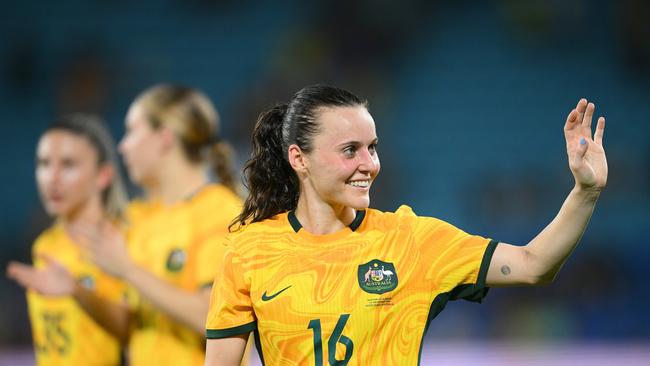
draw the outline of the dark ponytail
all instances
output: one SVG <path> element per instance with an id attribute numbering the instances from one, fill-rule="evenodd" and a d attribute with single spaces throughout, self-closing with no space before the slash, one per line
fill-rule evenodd
<path id="1" fill-rule="evenodd" d="M 248 222 L 257 222 L 273 216 L 280 212 L 291 210 L 296 206 L 299 195 L 299 183 L 296 175 L 286 158 L 283 140 L 283 122 L 287 109 L 287 104 L 276 105 L 276 106 L 260 115 L 253 130 L 252 139 L 252 152 L 251 157 L 245 164 L 243 170 L 246 188 L 250 191 L 245 201 L 242 212 L 230 226 L 231 230 L 236 225 L 244 225 Z"/>
<path id="2" fill-rule="evenodd" d="M 316 120 L 321 107 L 347 107 L 360 106 L 367 107 L 367 102 L 347 91 L 329 86 L 313 85 L 302 89 L 295 94 L 289 104 L 280 104 L 261 114 L 257 121 L 252 134 L 253 153 L 244 166 L 245 187 L 250 191 L 240 215 L 231 223 L 230 228 L 264 220 L 280 213 L 295 209 L 300 195 L 300 185 L 298 177 L 288 161 L 288 147 L 295 143 L 305 154 L 313 150 L 313 137 L 319 130 L 319 125 Z"/>

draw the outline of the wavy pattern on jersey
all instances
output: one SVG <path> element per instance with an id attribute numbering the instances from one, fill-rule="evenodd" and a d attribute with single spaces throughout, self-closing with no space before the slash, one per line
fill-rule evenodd
<path id="1" fill-rule="evenodd" d="M 369 209 L 361 226 L 354 232 L 347 228 L 338 233 L 318 237 L 301 231 L 294 233 L 285 214 L 247 227 L 230 236 L 228 253 L 224 262 L 223 277 L 216 280 L 207 325 L 207 329 L 222 330 L 257 321 L 264 357 L 269 365 L 315 365 L 315 340 L 321 338 L 323 364 L 327 365 L 332 354 L 338 360 L 343 360 L 349 351 L 341 339 L 349 338 L 354 345 L 349 364 L 402 365 L 417 365 L 421 342 L 434 298 L 459 286 L 476 284 L 479 270 L 488 243 L 487 239 L 469 235 L 438 219 L 417 217 L 408 207 L 403 207 L 393 214 Z M 366 292 L 361 287 L 372 281 L 378 280 L 396 281 L 397 287 L 382 294 Z M 262 294 L 273 294 L 288 288 L 269 300 L 262 300 Z M 369 268 L 362 267 L 359 277 L 359 265 L 367 264 Z"/>

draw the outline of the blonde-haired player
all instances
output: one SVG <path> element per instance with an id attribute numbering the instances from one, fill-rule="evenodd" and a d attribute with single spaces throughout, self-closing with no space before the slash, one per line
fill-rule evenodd
<path id="1" fill-rule="evenodd" d="M 105 219 L 117 224 L 121 223 L 126 203 L 126 196 L 116 167 L 114 145 L 101 120 L 92 115 L 76 114 L 63 117 L 47 128 L 40 138 L 37 149 L 36 179 L 41 199 L 47 212 L 56 219 L 53 225 L 38 237 L 32 248 L 34 267 L 12 261 L 8 267 L 6 274 L 28 289 L 27 296 L 37 365 L 120 365 L 120 341 L 95 322 L 84 309 L 93 306 L 92 302 L 78 303 L 72 294 L 91 293 L 101 302 L 121 303 L 125 290 L 124 285 L 104 273 L 91 262 L 84 258 L 82 251 L 68 236 L 67 229 L 72 225 L 83 223 L 94 225 Z M 69 277 L 69 281 L 59 281 Z"/>
<path id="2" fill-rule="evenodd" d="M 178 85 L 157 85 L 141 93 L 130 106 L 126 119 L 126 132 L 119 147 L 131 179 L 145 190 L 145 199 L 132 203 L 130 212 L 133 221 L 128 231 L 128 240 L 109 224 L 97 230 L 91 227 L 78 227 L 75 231 L 79 241 L 85 243 L 94 261 L 102 268 L 129 283 L 132 290 L 129 294 L 129 312 L 122 314 L 128 317 L 122 324 L 127 325 L 118 331 L 128 337 L 128 357 L 130 365 L 195 365 L 203 363 L 205 338 L 202 332 L 209 302 L 210 286 L 217 270 L 210 259 L 224 255 L 223 236 L 228 232 L 228 224 L 241 208 L 241 200 L 237 194 L 231 169 L 231 158 L 229 145 L 218 138 L 219 120 L 216 109 L 205 95 L 196 89 Z M 212 182 L 208 167 L 220 182 Z"/>

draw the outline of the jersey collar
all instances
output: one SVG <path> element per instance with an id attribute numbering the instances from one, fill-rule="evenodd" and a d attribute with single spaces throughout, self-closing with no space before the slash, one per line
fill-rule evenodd
<path id="1" fill-rule="evenodd" d="M 357 210 L 355 218 L 348 227 L 353 231 L 356 231 L 363 221 L 367 210 Z M 303 227 L 297 218 L 295 212 L 295 210 L 291 210 L 288 214 L 288 220 L 291 226 L 296 233 Z"/>

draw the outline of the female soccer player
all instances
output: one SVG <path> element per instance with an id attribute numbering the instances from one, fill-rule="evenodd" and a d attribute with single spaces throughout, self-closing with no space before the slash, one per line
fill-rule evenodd
<path id="1" fill-rule="evenodd" d="M 526 246 L 515 246 L 468 234 L 441 220 L 416 216 L 408 206 L 402 206 L 392 214 L 369 209 L 369 190 L 380 169 L 374 121 L 368 111 L 366 102 L 344 90 L 325 86 L 312 86 L 300 90 L 288 104 L 277 106 L 261 115 L 253 133 L 253 155 L 244 168 L 251 192 L 238 219 L 238 229 L 229 236 L 229 247 L 213 288 L 213 295 L 207 322 L 207 344 L 206 365 L 238 365 L 249 332 L 254 331 L 259 353 L 267 364 L 298 365 L 413 365 L 419 363 L 422 341 L 430 322 L 444 307 L 447 301 L 459 299 L 481 301 L 489 286 L 534 285 L 552 281 L 582 235 L 606 181 L 607 166 L 602 143 L 605 121 L 600 117 L 592 140 L 590 127 L 595 105 L 582 99 L 568 117 L 564 128 L 570 167 L 576 183 L 555 219 Z"/>
<path id="2" fill-rule="evenodd" d="M 33 247 L 34 267 L 15 262 L 9 264 L 6 274 L 28 289 L 27 297 L 37 365 L 118 365 L 120 361 L 120 348 L 119 341 L 91 319 L 73 297 L 73 293 L 85 291 L 95 294 L 102 301 L 120 302 L 125 288 L 117 280 L 106 275 L 88 260 L 84 259 L 80 248 L 68 237 L 66 229 L 81 222 L 93 225 L 104 219 L 118 224 L 122 219 L 122 214 L 126 205 L 126 195 L 116 167 L 114 145 L 109 133 L 98 118 L 90 115 L 77 114 L 63 117 L 52 125 L 41 135 L 37 149 L 36 179 L 41 199 L 48 214 L 56 218 L 54 224 L 39 236 Z M 61 271 L 72 279 L 61 286 L 57 285 Z"/>
<path id="3" fill-rule="evenodd" d="M 218 269 L 212 263 L 213 257 L 222 257 L 224 252 L 223 237 L 228 231 L 228 225 L 241 209 L 242 203 L 235 191 L 228 145 L 216 137 L 219 120 L 216 110 L 205 95 L 194 89 L 173 85 L 159 85 L 143 92 L 131 105 L 126 118 L 127 131 L 119 146 L 131 179 L 143 188 L 147 199 L 131 204 L 131 226 L 128 231 L 128 241 L 111 225 L 107 224 L 99 229 L 91 227 L 75 227 L 74 236 L 86 246 L 92 258 L 101 268 L 130 284 L 133 290 L 128 297 L 130 308 L 127 320 L 117 321 L 122 327 L 117 334 L 128 335 L 129 365 L 195 365 L 204 363 L 204 328 L 212 281 Z M 213 172 L 221 183 L 212 183 L 206 169 L 210 163 Z"/>

